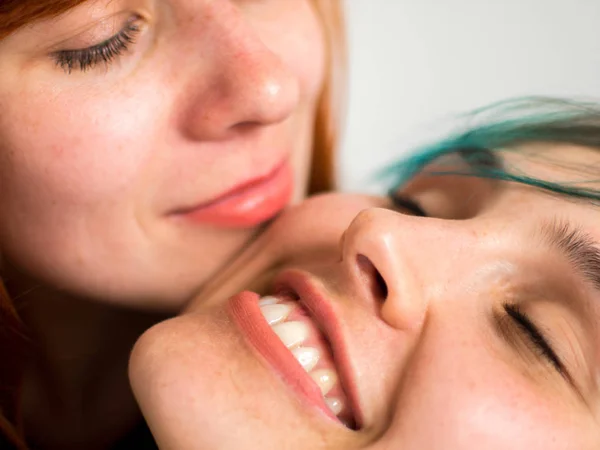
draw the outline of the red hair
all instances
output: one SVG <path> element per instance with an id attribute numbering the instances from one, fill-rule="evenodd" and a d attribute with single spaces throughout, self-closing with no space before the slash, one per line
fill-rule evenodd
<path id="1" fill-rule="evenodd" d="M 332 189 L 335 184 L 335 149 L 337 144 L 341 109 L 341 100 L 343 96 L 346 55 L 344 38 L 345 34 L 343 12 L 341 1 L 325 0 L 311 0 L 322 23 L 327 44 L 329 61 L 327 75 L 315 117 L 313 147 L 313 157 L 309 188 L 311 194 Z M 26 445 L 23 437 L 19 406 L 20 388 L 27 350 L 27 342 L 24 326 L 0 279 L 0 358 L 3 368 L 0 372 L 0 447 L 25 449 Z M 50 18 L 64 13 L 87 0 L 0 0 L 0 40 L 26 25 L 42 19 Z"/>
<path id="2" fill-rule="evenodd" d="M 19 402 L 20 396 L 20 388 L 27 351 L 25 328 L 18 315 L 2 283 L 0 283 L 0 357 L 3 368 L 0 372 L 0 448 L 26 448 L 22 438 L 22 427 Z"/>
<path id="3" fill-rule="evenodd" d="M 324 0 L 312 0 L 315 7 L 321 18 L 325 34 L 328 51 L 328 62 L 327 73 L 315 120 L 315 126 L 313 144 L 313 159 L 311 171 L 309 191 L 312 194 L 333 189 L 336 183 L 335 168 L 335 159 L 344 104 L 342 102 L 345 96 L 346 85 L 345 80 L 347 56 L 346 52 L 345 29 L 345 23 L 342 5 L 340 1 Z"/>
<path id="4" fill-rule="evenodd" d="M 43 19 L 59 15 L 84 2 L 86 0 L 3 0 L 0 6 L 0 40 L 23 26 L 41 19 Z"/>

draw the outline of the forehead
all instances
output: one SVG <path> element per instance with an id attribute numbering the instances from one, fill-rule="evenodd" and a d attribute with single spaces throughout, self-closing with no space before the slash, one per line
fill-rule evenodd
<path id="1" fill-rule="evenodd" d="M 455 205 L 449 209 L 468 207 L 468 213 L 449 214 L 447 218 L 466 218 L 483 215 L 493 216 L 495 223 L 507 221 L 515 225 L 515 219 L 521 224 L 520 229 L 535 229 L 537 223 L 556 221 L 571 223 L 600 242 L 600 149 L 559 143 L 528 143 L 522 145 L 492 150 L 479 150 L 474 153 L 454 152 L 435 159 L 403 187 L 410 194 L 416 194 L 419 200 L 436 198 L 437 210 L 444 204 Z"/>
<path id="2" fill-rule="evenodd" d="M 446 187 L 449 179 L 453 185 L 465 181 L 464 175 L 468 175 L 467 180 L 503 180 L 502 188 L 542 187 L 551 183 L 557 188 L 566 188 L 590 193 L 590 198 L 581 202 L 586 206 L 592 206 L 596 203 L 593 197 L 600 197 L 600 149 L 575 145 L 551 143 L 529 143 L 521 145 L 491 150 L 476 150 L 472 152 L 459 150 L 439 156 L 426 166 L 407 185 L 437 184 L 441 182 Z M 573 201 L 577 196 L 565 195 L 554 195 L 558 200 Z M 420 173 L 427 176 L 419 177 Z M 515 183 L 505 183 L 511 180 Z"/>
<path id="3" fill-rule="evenodd" d="M 500 151 L 501 159 L 505 171 L 523 180 L 523 183 L 510 183 L 505 192 L 520 195 L 536 215 L 542 214 L 544 208 L 546 213 L 564 219 L 579 219 L 585 222 L 591 218 L 593 226 L 590 231 L 599 234 L 596 225 L 600 216 L 600 156 L 600 150 L 592 148 L 573 145 L 538 143 Z M 538 181 L 544 183 L 554 183 L 557 187 L 589 193 L 591 198 L 580 198 L 576 196 L 545 189 L 538 188 Z M 527 185 L 526 180 L 531 180 L 533 187 Z M 564 214 L 573 217 L 559 217 Z"/>
<path id="4" fill-rule="evenodd" d="M 573 145 L 549 143 L 529 144 L 501 151 L 502 159 L 508 170 L 514 172 L 540 179 L 558 183 L 565 183 L 571 186 L 577 186 L 588 189 L 597 189 L 600 193 L 600 149 Z"/>

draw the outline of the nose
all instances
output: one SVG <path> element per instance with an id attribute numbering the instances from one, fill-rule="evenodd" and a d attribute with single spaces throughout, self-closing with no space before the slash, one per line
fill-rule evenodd
<path id="1" fill-rule="evenodd" d="M 378 208 L 370 208 L 358 214 L 344 233 L 341 245 L 342 261 L 350 275 L 354 286 L 360 294 L 367 296 L 369 302 L 376 305 L 383 320 L 389 325 L 395 328 L 412 332 L 420 330 L 426 319 L 431 298 L 444 286 L 452 272 L 452 263 L 466 246 L 469 234 L 462 231 L 463 228 L 444 220 L 409 216 L 390 210 Z"/>
<path id="2" fill-rule="evenodd" d="M 187 131 L 194 138 L 200 140 L 217 140 L 225 138 L 242 130 L 275 124 L 284 121 L 295 109 L 299 102 L 300 90 L 298 78 L 292 69 L 280 57 L 264 44 L 256 33 L 237 12 L 232 12 L 236 16 L 224 22 L 223 29 L 215 34 L 219 37 L 210 44 L 210 59 L 203 64 L 205 71 L 192 89 L 188 89 L 188 94 L 195 92 L 187 119 Z"/>

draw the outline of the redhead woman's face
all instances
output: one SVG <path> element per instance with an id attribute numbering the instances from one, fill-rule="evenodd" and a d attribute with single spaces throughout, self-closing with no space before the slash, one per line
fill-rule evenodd
<path id="1" fill-rule="evenodd" d="M 408 209 L 394 210 L 387 200 L 337 195 L 313 198 L 285 214 L 192 304 L 184 315 L 158 325 L 141 337 L 132 354 L 130 375 L 138 400 L 160 445 L 176 449 L 304 449 L 585 450 L 600 449 L 600 293 L 598 209 L 590 204 L 554 196 L 520 185 L 469 178 L 419 176 L 405 187 L 397 204 L 411 205 L 405 199 L 417 202 L 429 217 L 416 217 Z M 565 147 L 545 151 L 542 165 L 520 155 L 511 162 L 528 174 L 561 181 L 578 180 L 572 170 L 561 169 L 561 155 L 569 155 L 568 168 L 579 162 L 592 166 L 600 162 L 597 152 Z"/>
<path id="2" fill-rule="evenodd" d="M 253 237 L 258 225 L 304 194 L 310 158 L 315 111 L 324 78 L 325 50 L 321 25 L 310 0 L 99 0 L 86 2 L 63 15 L 25 27 L 0 42 L 0 253 L 3 259 L 37 282 L 45 283 L 76 294 L 140 305 L 177 306 Z"/>

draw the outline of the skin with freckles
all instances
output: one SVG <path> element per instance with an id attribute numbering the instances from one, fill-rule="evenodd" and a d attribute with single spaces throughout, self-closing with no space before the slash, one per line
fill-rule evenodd
<path id="1" fill-rule="evenodd" d="M 138 340 L 130 361 L 129 373 L 137 399 L 160 445 L 175 449 L 197 448 L 214 449 L 256 448 L 275 449 L 499 449 L 590 450 L 600 447 L 600 291 L 565 252 L 564 235 L 567 225 L 597 247 L 599 209 L 591 203 L 558 196 L 521 184 L 458 176 L 430 176 L 420 173 L 396 194 L 418 203 L 427 215 L 419 218 L 411 209 L 394 207 L 389 199 L 344 195 L 314 197 L 283 215 L 244 255 L 210 283 L 181 316 L 156 325 Z M 273 281 L 289 270 L 302 273 L 334 312 L 347 358 L 345 366 L 337 365 L 346 387 L 354 385 L 356 429 L 347 428 L 298 396 L 283 376 L 260 355 L 230 312 L 229 298 L 246 289 L 263 296 L 276 293 Z M 576 168 L 600 163 L 597 150 L 546 143 L 503 155 L 512 166 L 529 175 L 558 182 L 581 181 Z M 443 164 L 461 164 L 457 158 Z"/>
<path id="2" fill-rule="evenodd" d="M 241 252 L 277 214 L 306 195 L 313 151 L 322 159 L 325 136 L 329 130 L 327 81 L 334 57 L 325 7 L 335 10 L 327 0 L 88 0 L 58 15 L 25 24 L 4 37 L 12 15 L 19 19 L 21 5 L 11 1 L 0 16 L 0 276 L 31 344 L 25 357 L 27 367 L 13 366 L 18 387 L 6 395 L 17 416 L 0 406 L 0 419 L 18 434 L 22 427 L 28 444 L 36 448 L 106 449 L 120 441 L 139 425 L 141 418 L 125 373 L 130 349 L 139 335 L 154 323 L 178 312 L 209 278 Z M 191 213 L 217 202 L 219 214 L 237 208 L 242 212 L 236 220 L 213 220 Z M 2 348 L 14 351 L 19 336 L 2 339 Z M 38 0 L 25 3 L 25 11 L 39 12 Z M 322 188 L 332 181 L 322 176 Z"/>
<path id="3" fill-rule="evenodd" d="M 60 16 L 21 29 L 0 42 L 0 57 L 3 62 L 0 72 L 0 211 L 0 248 L 5 263 L 38 283 L 53 285 L 74 294 L 126 305 L 175 309 L 256 233 L 258 225 L 230 228 L 178 219 L 172 213 L 208 202 L 254 178 L 266 176 L 287 160 L 296 178 L 291 201 L 304 196 L 308 176 L 315 112 L 325 74 L 325 46 L 321 25 L 310 0 L 271 1 L 103 0 L 86 2 Z M 116 59 L 83 67 L 77 57 L 64 51 L 91 48 L 121 33 L 121 40 L 132 40 Z"/>

